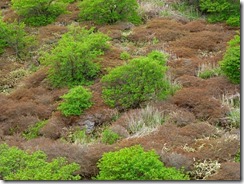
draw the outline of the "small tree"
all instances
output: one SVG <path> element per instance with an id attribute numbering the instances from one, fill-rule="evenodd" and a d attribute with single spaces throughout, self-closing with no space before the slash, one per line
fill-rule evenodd
<path id="1" fill-rule="evenodd" d="M 16 57 L 21 59 L 27 56 L 31 50 L 32 47 L 36 45 L 36 42 L 34 36 L 31 36 L 26 33 L 25 29 L 25 25 L 24 23 L 20 23 L 16 21 L 12 23 L 7 23 L 3 21 L 1 15 L 0 17 L 0 54 L 4 52 L 4 48 L 6 47 L 10 47 L 15 51 Z"/>
<path id="2" fill-rule="evenodd" d="M 94 29 L 88 29 L 82 28 L 78 26 L 71 25 L 68 32 L 64 34 L 58 43 L 56 47 L 52 49 L 50 53 L 44 53 L 41 59 L 42 62 L 50 66 L 49 72 L 48 76 L 52 84 L 56 87 L 68 85 L 69 86 L 82 85 L 86 85 L 91 84 L 91 82 L 96 76 L 100 69 L 99 65 L 93 62 L 98 60 L 97 57 L 103 54 L 105 50 L 109 48 L 107 41 L 109 40 L 109 37 L 99 32 L 94 32 Z"/>
<path id="3" fill-rule="evenodd" d="M 241 66 L 240 63 L 241 60 L 240 55 L 240 36 L 238 35 L 236 35 L 232 40 L 228 42 L 229 46 L 227 49 L 223 59 L 220 63 L 220 67 L 224 74 L 225 75 L 229 78 L 230 81 L 237 84 L 240 83 Z"/>
<path id="4" fill-rule="evenodd" d="M 0 147 L 0 178 L 6 180 L 79 180 L 81 176 L 77 175 L 73 175 L 75 171 L 79 170 L 80 166 L 78 164 L 74 163 L 69 164 L 66 159 L 61 157 L 54 159 L 50 162 L 47 162 L 47 157 L 45 153 L 41 151 L 38 151 L 31 154 L 28 153 L 15 147 L 10 147 L 5 144 L 1 144 Z"/>
<path id="5" fill-rule="evenodd" d="M 66 3 L 62 0 L 11 0 L 12 4 L 12 8 L 22 17 L 23 17 L 25 23 L 32 26 L 37 26 L 46 25 L 53 22 L 56 18 L 59 15 L 65 12 L 66 7 L 67 3 Z"/>
<path id="6" fill-rule="evenodd" d="M 80 115 L 84 110 L 90 107 L 91 107 L 92 103 L 91 101 L 92 95 L 93 94 L 81 86 L 77 86 L 69 90 L 69 92 L 61 97 L 61 98 L 65 100 L 59 105 L 58 110 L 59 110 L 66 116 L 76 115 Z"/>
<path id="7" fill-rule="evenodd" d="M 161 53 L 161 55 L 153 53 L 148 55 L 148 57 L 142 57 L 131 60 L 128 64 L 115 68 L 102 78 L 103 88 L 102 94 L 104 99 L 106 103 L 112 107 L 116 107 L 121 110 L 124 110 L 130 108 L 134 108 L 138 107 L 141 103 L 149 100 L 158 99 L 164 99 L 170 92 L 170 84 L 165 75 L 167 67 L 163 65 L 165 56 L 164 58 Z"/>
<path id="8" fill-rule="evenodd" d="M 80 16 L 81 20 L 89 20 L 94 21 L 99 24 L 112 24 L 118 21 L 129 21 L 135 24 L 140 24 L 141 20 L 137 12 L 139 6 L 136 0 L 95 0 L 97 1 L 91 0 L 83 0 L 80 4 L 80 11 L 81 9 Z"/>
<path id="9" fill-rule="evenodd" d="M 124 148 L 118 151 L 112 152 L 104 153 L 102 157 L 98 162 L 98 168 L 100 169 L 99 173 L 96 178 L 98 180 L 189 180 L 189 177 L 178 170 L 174 168 L 169 168 L 165 167 L 163 163 L 159 160 L 159 156 L 152 150 L 147 152 L 143 150 L 142 146 L 137 145 L 128 148 Z"/>

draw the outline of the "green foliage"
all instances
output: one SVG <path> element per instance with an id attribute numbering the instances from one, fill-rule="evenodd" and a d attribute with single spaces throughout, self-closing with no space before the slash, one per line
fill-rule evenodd
<path id="1" fill-rule="evenodd" d="M 35 44 L 36 43 L 34 37 L 27 34 L 25 30 L 25 24 L 16 22 L 16 21 L 12 23 L 7 23 L 3 21 L 1 15 L 0 17 L 0 54 L 4 52 L 4 48 L 6 47 L 10 47 L 14 50 L 17 57 L 21 59 L 27 56 L 31 50 L 31 49 Z"/>
<path id="2" fill-rule="evenodd" d="M 118 21 L 128 21 L 137 24 L 141 23 L 141 20 L 137 12 L 139 6 L 136 0 L 83 0 L 79 5 L 81 12 L 80 11 L 80 16 L 81 20 L 84 20 L 93 21 L 99 24 L 107 24 L 105 23 L 111 24 L 115 23 Z"/>
<path id="3" fill-rule="evenodd" d="M 137 145 L 128 148 L 124 148 L 118 151 L 112 152 L 104 153 L 102 157 L 98 163 L 98 168 L 101 170 L 96 178 L 98 180 L 189 180 L 189 177 L 185 175 L 180 171 L 174 168 L 169 168 L 165 167 L 163 163 L 159 160 L 159 156 L 152 150 L 147 152 L 143 150 L 142 146 Z"/>
<path id="4" fill-rule="evenodd" d="M 118 134 L 109 129 L 105 129 L 102 133 L 102 142 L 105 143 L 109 144 L 113 144 L 120 138 Z"/>
<path id="5" fill-rule="evenodd" d="M 215 76 L 219 76 L 221 73 L 221 71 L 219 67 L 211 69 L 208 69 L 203 71 L 198 74 L 199 77 L 203 79 L 207 79 Z"/>
<path id="6" fill-rule="evenodd" d="M 43 63 L 50 66 L 48 78 L 54 86 L 57 87 L 68 85 L 69 86 L 82 85 L 86 85 L 91 84 L 92 80 L 94 80 L 98 73 L 100 69 L 99 65 L 93 62 L 98 60 L 97 57 L 103 54 L 105 50 L 109 48 L 107 41 L 109 40 L 109 37 L 99 32 L 94 32 L 94 28 L 88 30 L 79 26 L 70 25 L 68 32 L 64 34 L 58 43 L 56 47 L 52 49 L 50 53 L 44 53 L 41 59 Z"/>
<path id="7" fill-rule="evenodd" d="M 156 58 L 154 54 L 149 54 L 148 57 L 142 57 L 131 60 L 128 64 L 115 68 L 102 78 L 103 87 L 102 94 L 105 103 L 112 107 L 116 107 L 121 110 L 124 110 L 130 108 L 135 108 L 139 106 L 143 102 L 154 99 L 163 99 L 167 97 L 170 92 L 170 84 L 168 80 L 166 80 L 165 75 L 167 68 L 168 67 L 161 65 L 166 62 L 163 60 L 164 56 L 158 53 Z"/>
<path id="8" fill-rule="evenodd" d="M 12 4 L 12 8 L 17 12 L 17 14 L 21 16 L 26 24 L 33 26 L 42 26 L 54 22 L 57 16 L 65 12 L 66 6 L 67 4 L 62 0 L 11 0 Z"/>
<path id="9" fill-rule="evenodd" d="M 234 160 L 236 161 L 234 162 L 240 162 L 240 149 L 239 149 L 235 156 Z"/>
<path id="10" fill-rule="evenodd" d="M 31 154 L 28 153 L 15 147 L 10 147 L 5 144 L 1 144 L 0 147 L 0 177 L 5 180 L 79 180 L 81 176 L 72 174 L 79 169 L 79 165 L 75 163 L 69 164 L 66 159 L 61 157 L 54 159 L 50 162 L 47 162 L 47 157 L 45 153 L 41 151 L 38 151 Z"/>
<path id="11" fill-rule="evenodd" d="M 240 67 L 240 37 L 241 36 L 237 35 L 232 40 L 228 42 L 229 46 L 227 49 L 223 59 L 220 63 L 220 67 L 223 73 L 228 77 L 230 81 L 236 84 L 240 83 L 240 72 L 241 74 Z"/>
<path id="12" fill-rule="evenodd" d="M 182 1 L 177 1 L 173 3 L 172 4 L 173 9 L 177 10 L 179 13 L 190 20 L 194 20 L 199 18 L 201 15 L 201 14 L 198 9 L 197 7 L 197 3 L 198 4 L 196 0 L 194 0 L 194 3 L 189 3 L 188 1 L 184 0 Z"/>
<path id="13" fill-rule="evenodd" d="M 24 130 L 23 137 L 26 138 L 28 140 L 33 139 L 37 137 L 38 137 L 39 134 L 39 130 L 46 124 L 47 124 L 48 121 L 41 121 L 39 122 L 38 122 L 32 126 L 30 126 L 25 132 Z"/>
<path id="14" fill-rule="evenodd" d="M 69 90 L 69 92 L 61 97 L 61 98 L 65 100 L 58 106 L 58 110 L 60 110 L 61 111 L 63 115 L 68 116 L 74 115 L 78 115 L 82 114 L 85 109 L 87 109 L 92 106 L 91 97 L 92 99 L 92 93 L 81 86 L 77 86 Z"/>
<path id="15" fill-rule="evenodd" d="M 125 51 L 120 54 L 120 59 L 125 60 L 129 60 L 131 57 L 131 55 L 127 52 Z"/>
<path id="16" fill-rule="evenodd" d="M 240 1 L 234 0 L 200 0 L 200 9 L 208 14 L 208 21 L 211 22 L 221 22 L 226 21 L 226 23 L 232 26 L 240 26 Z"/>

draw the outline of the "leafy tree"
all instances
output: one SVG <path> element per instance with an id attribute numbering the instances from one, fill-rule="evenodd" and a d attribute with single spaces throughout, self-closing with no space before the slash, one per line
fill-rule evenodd
<path id="1" fill-rule="evenodd" d="M 237 84 L 240 83 L 240 76 L 241 72 L 240 65 L 240 36 L 238 35 L 236 35 L 233 39 L 228 42 L 229 46 L 227 49 L 223 59 L 220 63 L 220 67 L 223 73 L 228 77 L 230 81 Z"/>
<path id="2" fill-rule="evenodd" d="M 92 95 L 93 94 L 81 86 L 77 86 L 69 90 L 69 92 L 61 97 L 61 98 L 65 100 L 59 105 L 58 110 L 59 110 L 66 116 L 76 115 L 80 115 L 84 110 L 90 107 L 91 107 L 92 103 L 91 101 Z"/>
<path id="3" fill-rule="evenodd" d="M 170 92 L 171 87 L 169 82 L 166 78 L 165 75 L 167 68 L 164 64 L 165 63 L 163 54 L 156 53 L 151 53 L 146 57 L 142 57 L 131 60 L 129 63 L 115 68 L 102 78 L 103 87 L 102 94 L 106 104 L 110 105 L 112 107 L 116 107 L 121 110 L 124 110 L 130 108 L 135 108 L 139 106 L 143 102 L 154 99 L 164 99 Z"/>
<path id="4" fill-rule="evenodd" d="M 140 24 L 141 20 L 137 12 L 139 6 L 136 0 L 83 0 L 80 4 L 80 11 L 81 9 L 80 16 L 81 20 L 90 20 L 95 22 L 99 24 L 112 24 L 117 22 L 118 21 L 129 21 L 135 24 Z"/>
<path id="5" fill-rule="evenodd" d="M 1 15 L 0 18 L 0 54 L 4 52 L 4 48 L 6 47 L 10 47 L 14 50 L 17 57 L 21 59 L 27 56 L 31 50 L 32 47 L 35 46 L 36 42 L 34 37 L 27 34 L 25 30 L 25 24 L 23 23 L 16 22 L 16 21 L 12 23 L 7 23 L 3 21 Z"/>
<path id="6" fill-rule="evenodd" d="M 138 145 L 127 148 L 124 148 L 119 150 L 119 151 L 104 153 L 102 157 L 98 162 L 98 168 L 100 169 L 99 173 L 96 177 L 97 180 L 189 180 L 189 177 L 178 170 L 174 168 L 169 168 L 165 167 L 163 163 L 159 160 L 159 156 L 153 150 L 145 152 L 142 147 Z"/>
<path id="7" fill-rule="evenodd" d="M 66 7 L 67 3 L 66 3 L 62 0 L 11 0 L 13 9 L 16 10 L 17 14 L 23 17 L 25 23 L 32 26 L 37 26 L 46 25 L 53 22 L 56 18 L 59 15 L 65 12 Z"/>
<path id="8" fill-rule="evenodd" d="M 88 30 L 84 28 L 77 26 L 71 25 L 68 32 L 64 34 L 55 47 L 48 53 L 44 53 L 41 59 L 42 62 L 50 66 L 49 73 L 49 78 L 52 84 L 56 87 L 68 85 L 69 86 L 82 85 L 86 85 L 91 84 L 92 80 L 94 80 L 100 69 L 99 65 L 93 62 L 98 60 L 98 56 L 102 55 L 105 50 L 109 48 L 107 41 L 109 40 L 109 37 L 99 32 L 95 32 L 93 28 Z"/>
<path id="9" fill-rule="evenodd" d="M 213 22 L 221 22 L 226 21 L 226 23 L 232 26 L 240 26 L 240 1 L 234 0 L 200 0 L 200 8 L 202 11 L 207 13 L 208 17 L 208 21 Z"/>
<path id="10" fill-rule="evenodd" d="M 61 157 L 54 159 L 50 162 L 47 162 L 47 157 L 45 153 L 41 151 L 38 151 L 31 154 L 28 153 L 15 147 L 10 147 L 6 144 L 0 144 L 0 178 L 7 180 L 79 180 L 81 176 L 72 174 L 79 169 L 79 165 L 75 163 L 69 164 L 66 159 Z"/>

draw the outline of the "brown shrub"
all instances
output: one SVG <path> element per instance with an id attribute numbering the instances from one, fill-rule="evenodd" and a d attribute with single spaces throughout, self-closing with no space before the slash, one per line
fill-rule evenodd
<path id="1" fill-rule="evenodd" d="M 231 136 L 225 137 L 227 136 L 222 136 L 222 137 L 214 139 L 204 139 L 196 140 L 195 144 L 191 146 L 193 147 L 197 150 L 194 154 L 194 157 L 199 160 L 209 159 L 214 160 L 218 160 L 220 163 L 233 160 L 235 155 L 238 151 L 240 142 L 235 136 Z"/>
<path id="2" fill-rule="evenodd" d="M 192 58 L 196 57 L 196 53 L 194 49 L 182 46 L 183 47 L 178 47 L 174 46 L 176 47 L 170 47 L 172 53 L 174 53 L 177 57 L 182 58 Z"/>
<path id="3" fill-rule="evenodd" d="M 199 32 L 205 30 L 206 26 L 206 22 L 202 20 L 193 20 L 195 21 L 191 21 L 184 25 L 183 24 L 184 29 L 188 30 L 190 32 Z"/>
<path id="4" fill-rule="evenodd" d="M 62 118 L 58 116 L 52 116 L 48 121 L 48 123 L 43 127 L 42 127 L 40 131 L 39 131 L 41 135 L 45 136 L 43 137 L 54 139 L 54 140 L 60 138 L 62 132 L 62 128 L 66 127 L 65 126 L 65 123 L 64 123 Z"/>
<path id="5" fill-rule="evenodd" d="M 173 152 L 171 153 L 161 151 L 163 152 L 160 154 L 160 158 L 163 163 L 164 163 L 166 167 L 174 167 L 178 169 L 181 169 L 183 167 L 185 171 L 190 171 L 191 169 L 191 167 L 193 163 L 193 159 L 188 156 L 187 156 Z"/>
<path id="6" fill-rule="evenodd" d="M 204 80 L 200 78 L 195 76 L 184 75 L 179 77 L 176 80 L 176 82 L 180 84 L 183 87 L 197 87 L 202 86 L 202 83 L 204 83 Z"/>
<path id="7" fill-rule="evenodd" d="M 26 78 L 25 83 L 26 88 L 37 87 L 41 85 L 42 81 L 46 78 L 47 74 L 47 68 L 43 68 L 39 70 L 28 77 Z"/>
<path id="8" fill-rule="evenodd" d="M 228 111 L 229 111 L 227 107 L 223 106 L 219 100 L 215 99 L 210 96 L 208 96 L 208 93 L 206 89 L 200 89 L 192 87 L 188 88 L 184 88 L 179 91 L 174 95 L 172 99 L 174 103 L 180 107 L 186 108 L 188 110 L 193 113 L 199 119 L 203 120 L 207 120 L 213 123 L 217 121 L 219 120 L 217 119 L 224 117 Z"/>
<path id="9" fill-rule="evenodd" d="M 39 29 L 39 33 L 38 37 L 39 41 L 43 41 L 48 40 L 48 41 L 53 40 L 55 40 L 61 37 L 61 35 L 67 32 L 67 27 L 66 27 L 62 25 L 58 25 L 48 24 L 50 25 L 40 27 Z"/>
<path id="10" fill-rule="evenodd" d="M 183 109 L 184 110 L 176 110 L 170 113 L 169 118 L 169 120 L 168 121 L 176 124 L 177 126 L 182 127 L 187 125 L 188 124 L 196 122 L 196 120 L 194 114 L 188 111 Z"/>
<path id="11" fill-rule="evenodd" d="M 201 32 L 195 32 L 187 35 L 178 39 L 170 44 L 171 46 L 184 47 L 188 47 L 192 49 L 198 50 L 215 51 L 222 50 L 220 49 L 225 49 L 225 42 L 229 40 L 229 36 L 224 32 L 217 32 L 203 31 Z"/>
<path id="12" fill-rule="evenodd" d="M 78 7 L 78 2 L 74 2 L 74 3 L 69 4 L 67 8 L 67 9 L 69 12 L 65 14 L 61 14 L 56 20 L 56 22 L 59 22 L 63 24 L 64 25 L 68 25 L 68 24 L 73 22 L 77 22 L 79 15 L 80 11 Z"/>
<path id="13" fill-rule="evenodd" d="M 207 180 L 228 180 L 237 181 L 241 180 L 241 167 L 240 163 L 232 162 L 224 162 L 226 163 L 222 163 L 219 170 L 218 169 L 217 173 L 207 178 Z"/>

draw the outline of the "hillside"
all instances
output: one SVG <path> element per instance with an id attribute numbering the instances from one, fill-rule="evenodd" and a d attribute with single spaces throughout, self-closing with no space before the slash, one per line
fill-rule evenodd
<path id="1" fill-rule="evenodd" d="M 184 168 L 182 172 L 186 174 L 192 180 L 240 180 L 240 84 L 231 82 L 227 76 L 220 72 L 220 64 L 228 48 L 229 43 L 240 31 L 240 27 L 232 26 L 224 22 L 209 23 L 206 17 L 206 12 L 200 12 L 193 3 L 177 0 L 138 0 L 139 10 L 143 21 L 138 24 L 125 21 L 117 21 L 112 24 L 99 24 L 90 20 L 80 21 L 80 1 L 71 2 L 67 5 L 68 12 L 60 14 L 54 22 L 41 26 L 31 26 L 27 24 L 24 30 L 35 38 L 36 44 L 29 47 L 24 56 L 19 57 L 22 47 L 17 50 L 10 44 L 4 48 L 0 58 L 0 142 L 24 150 L 27 154 L 40 150 L 46 154 L 48 162 L 58 157 L 65 157 L 69 163 L 76 162 L 80 167 L 72 175 L 80 175 L 80 180 L 93 180 L 100 171 L 97 165 L 99 160 L 105 153 L 116 151 L 136 145 L 140 145 L 145 151 L 154 150 L 165 167 Z M 156 63 L 157 57 L 165 57 L 165 78 L 168 82 L 170 91 L 166 98 L 153 98 L 157 91 L 145 100 L 140 99 L 130 106 L 123 106 L 122 99 L 134 91 L 127 91 L 116 99 L 105 99 L 104 91 L 106 82 L 104 78 L 116 68 L 129 65 L 131 61 L 143 60 L 150 61 L 149 56 L 154 50 L 159 53 L 151 63 Z M 81 59 L 75 57 L 75 61 L 90 61 L 88 57 L 95 58 L 91 62 L 99 63 L 100 69 L 94 74 L 90 74 L 91 70 L 96 70 L 96 66 L 90 65 L 82 71 L 89 81 L 82 83 L 63 83 L 67 79 L 66 75 L 54 85 L 51 81 L 62 75 L 63 69 L 59 65 L 65 56 L 55 57 L 51 55 L 54 48 L 58 48 L 56 53 L 67 53 L 71 47 L 71 52 L 85 57 Z M 76 86 L 82 86 L 91 93 L 91 104 L 84 100 L 81 113 L 64 115 L 59 105 L 65 101 L 64 95 L 70 92 Z M 1 0 L 0 5 L 3 21 L 10 25 L 20 17 L 12 7 L 10 0 Z M 78 36 L 72 40 L 68 34 L 75 33 L 75 28 L 80 31 L 79 27 L 94 28 L 94 37 L 84 36 Z M 148 87 L 152 80 L 158 80 L 149 78 L 150 71 L 140 83 L 145 83 L 145 88 L 153 88 L 156 84 Z M 84 49 L 84 53 L 76 48 L 68 45 L 80 39 L 79 47 Z M 136 77 L 125 80 L 114 80 L 115 85 L 121 82 L 124 87 L 129 80 L 136 81 Z M 4 173 L 0 167 L 0 179 L 9 180 L 10 176 L 5 177 Z M 93 46 L 88 38 L 92 40 L 95 36 L 99 41 L 94 41 L 96 48 L 90 52 Z M 50 80 L 50 70 L 54 65 L 55 76 Z M 95 33 L 102 33 L 110 37 L 108 41 Z M 64 47 L 58 46 L 66 33 L 67 39 L 63 41 Z M 22 178 L 14 173 L 12 177 L 18 181 Z M 5 37 L 0 35 L 0 54 L 2 41 Z M 133 97 L 125 102 L 129 104 L 137 97 Z M 157 63 L 155 70 L 162 66 Z M 142 67 L 141 73 L 147 69 Z M 117 71 L 116 76 L 123 72 Z M 116 95 L 123 89 L 118 89 Z M 0 158 L 3 158 L 2 154 L 0 149 Z M 105 48 L 105 41 L 109 46 Z M 134 88 L 133 82 L 130 87 Z M 55 74 L 55 67 L 58 68 Z M 70 25 L 74 26 L 73 30 Z"/>

